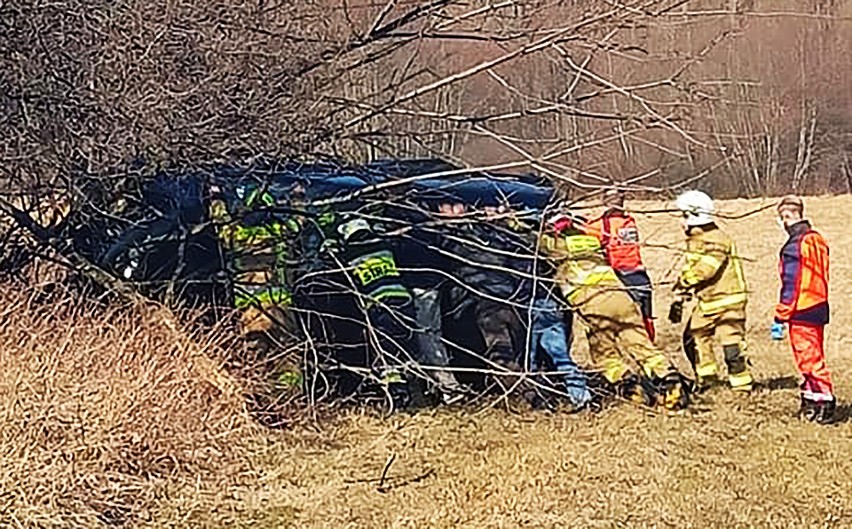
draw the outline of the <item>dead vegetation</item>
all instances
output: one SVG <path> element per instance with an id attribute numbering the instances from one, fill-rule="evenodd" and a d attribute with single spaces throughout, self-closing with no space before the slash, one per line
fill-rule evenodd
<path id="1" fill-rule="evenodd" d="M 588 197 L 614 181 L 636 192 L 663 196 L 689 184 L 729 195 L 852 190 L 848 53 L 852 13 L 849 0 L 538 1 L 261 2 L 11 1 L 0 8 L 0 197 L 66 192 L 76 208 L 111 207 L 158 167 L 270 154 L 353 157 L 440 155 L 466 164 L 535 170 L 565 184 L 576 197 Z M 452 527 L 846 526 L 852 514 L 849 423 L 822 430 L 794 422 L 795 390 L 787 389 L 794 374 L 788 350 L 765 337 L 775 291 L 775 253 L 782 238 L 765 212 L 730 222 L 746 254 L 753 293 L 749 314 L 755 372 L 772 387 L 746 403 L 721 393 L 686 417 L 647 416 L 625 406 L 594 417 L 507 413 L 503 410 L 440 411 L 384 421 L 358 412 L 319 424 L 305 423 L 289 433 L 262 432 L 244 409 L 247 383 L 217 369 L 232 354 L 221 334 L 192 331 L 161 310 L 100 306 L 7 283 L 0 294 L 0 525 L 15 527 Z M 808 203 L 833 247 L 833 316 L 828 353 L 843 401 L 852 393 L 844 374 L 852 368 L 849 302 L 852 297 L 846 229 L 848 198 Z M 667 302 L 666 279 L 680 237 L 674 220 L 658 216 L 641 216 L 651 274 L 660 285 L 657 314 Z M 660 337 L 670 352 L 677 352 L 677 332 L 667 328 Z M 763 204 L 731 203 L 732 212 Z"/>
<path id="2" fill-rule="evenodd" d="M 0 371 L 0 404 L 3 420 L 0 436 L 2 457 L 0 518 L 6 526 L 46 527 L 88 527 L 134 524 L 157 519 L 157 511 L 179 485 L 195 489 L 195 502 L 225 502 L 228 488 L 250 470 L 248 445 L 257 430 L 246 414 L 242 395 L 223 393 L 208 368 L 211 358 L 221 358 L 215 336 L 184 334 L 172 331 L 161 320 L 139 308 L 107 308 L 67 295 L 54 295 L 46 304 L 35 291 L 6 289 L 2 296 Z M 188 504 L 187 516 L 195 508 Z"/>

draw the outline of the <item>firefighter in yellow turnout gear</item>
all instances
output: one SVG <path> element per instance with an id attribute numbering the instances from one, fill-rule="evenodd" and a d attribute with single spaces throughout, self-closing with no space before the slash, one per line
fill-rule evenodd
<path id="1" fill-rule="evenodd" d="M 604 378 L 624 396 L 636 402 L 661 406 L 673 410 L 685 408 L 688 403 L 687 387 L 669 360 L 649 339 L 640 310 L 630 297 L 623 284 L 607 261 L 599 240 L 596 236 L 583 233 L 574 221 L 561 216 L 552 220 L 542 239 L 541 249 L 558 264 L 556 280 L 567 302 L 587 325 L 591 361 L 601 371 Z"/>
<path id="2" fill-rule="evenodd" d="M 713 217 L 715 209 L 713 199 L 700 191 L 689 191 L 677 198 L 677 208 L 683 213 L 686 236 L 686 262 L 681 271 L 675 290 L 681 297 L 670 314 L 673 323 L 679 323 L 677 315 L 684 299 L 694 296 L 697 300 L 684 334 L 685 351 L 695 371 L 698 387 L 704 389 L 718 382 L 718 366 L 716 362 L 714 339 L 718 339 L 723 348 L 731 389 L 747 392 L 752 390 L 753 382 L 746 355 L 745 325 L 747 297 L 747 289 L 741 261 L 732 239 L 715 224 Z"/>
<path id="3" fill-rule="evenodd" d="M 283 217 L 270 211 L 275 205 L 275 199 L 260 187 L 238 190 L 238 202 L 230 205 L 220 198 L 211 202 L 210 216 L 217 225 L 219 238 L 224 251 L 228 269 L 233 283 L 234 306 L 240 313 L 240 333 L 259 360 L 267 364 L 267 372 L 271 374 L 278 389 L 288 393 L 301 391 L 302 376 L 297 359 L 280 357 L 281 345 L 292 332 L 293 324 L 290 308 L 292 301 L 287 273 L 289 243 L 301 228 L 295 219 Z"/>

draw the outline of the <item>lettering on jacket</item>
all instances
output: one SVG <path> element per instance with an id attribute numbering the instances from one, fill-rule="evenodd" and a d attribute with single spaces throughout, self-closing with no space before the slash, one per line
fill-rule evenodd
<path id="1" fill-rule="evenodd" d="M 603 248 L 609 265 L 620 272 L 631 272 L 645 270 L 641 255 L 639 234 L 635 219 L 625 212 L 618 210 L 609 210 L 598 219 L 592 222 L 590 226 L 591 230 L 599 239 Z"/>

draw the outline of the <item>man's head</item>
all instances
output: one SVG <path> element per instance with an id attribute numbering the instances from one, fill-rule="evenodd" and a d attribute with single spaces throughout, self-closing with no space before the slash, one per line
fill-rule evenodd
<path id="1" fill-rule="evenodd" d="M 804 205 L 802 199 L 794 195 L 789 195 L 782 198 L 779 202 L 777 206 L 778 217 L 785 227 L 789 227 L 803 220 Z"/>
<path id="2" fill-rule="evenodd" d="M 624 205 L 625 195 L 624 191 L 616 188 L 606 190 L 602 198 L 602 205 L 607 208 L 623 209 Z"/>

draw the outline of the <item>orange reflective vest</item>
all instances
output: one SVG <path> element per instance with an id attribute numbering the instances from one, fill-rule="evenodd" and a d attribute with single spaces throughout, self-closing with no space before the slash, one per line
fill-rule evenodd
<path id="1" fill-rule="evenodd" d="M 620 272 L 632 272 L 645 270 L 640 251 L 640 243 L 638 229 L 634 218 L 622 210 L 616 209 L 610 209 L 599 218 L 590 223 L 588 231 L 596 235 L 600 241 L 608 262 L 612 268 Z"/>
<path id="2" fill-rule="evenodd" d="M 829 267 L 829 251 L 827 243 L 819 233 L 812 229 L 808 221 L 802 221 L 788 228 L 790 236 L 780 252 L 779 271 L 782 283 L 779 302 L 776 307 L 775 316 L 776 321 L 783 322 L 791 321 L 816 325 L 826 325 L 829 320 L 828 291 Z"/>

